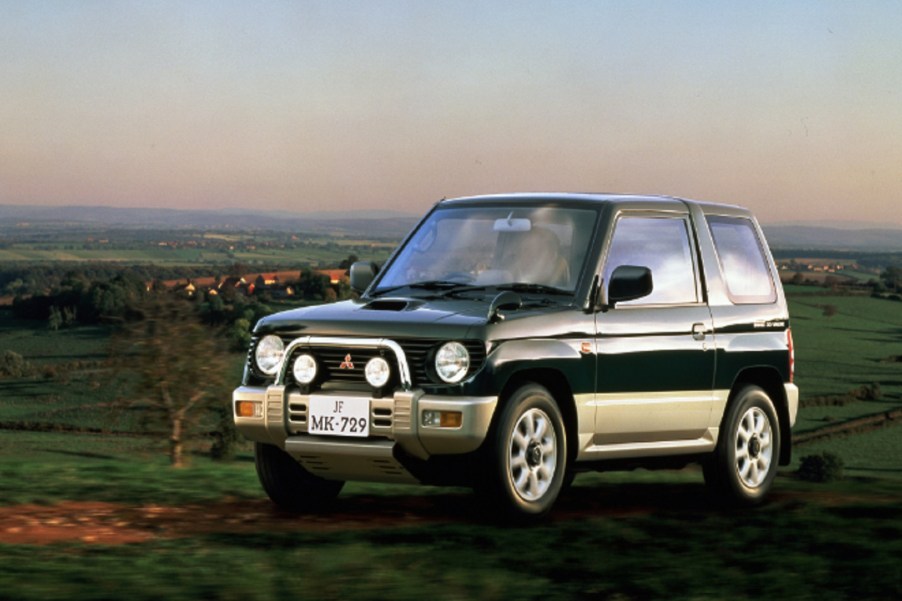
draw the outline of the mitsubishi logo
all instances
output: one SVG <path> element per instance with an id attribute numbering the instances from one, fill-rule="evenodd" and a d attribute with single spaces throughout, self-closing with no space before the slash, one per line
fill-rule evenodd
<path id="1" fill-rule="evenodd" d="M 339 366 L 340 369 L 354 369 L 354 365 L 350 354 L 346 354 L 343 360 Z"/>

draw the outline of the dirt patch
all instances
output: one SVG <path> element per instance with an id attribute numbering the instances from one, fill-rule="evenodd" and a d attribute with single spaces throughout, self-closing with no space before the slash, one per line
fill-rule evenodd
<path id="1" fill-rule="evenodd" d="M 402 502 L 394 503 L 381 497 L 355 498 L 353 511 L 348 508 L 348 500 L 337 502 L 335 510 L 314 515 L 301 516 L 280 511 L 268 500 L 235 500 L 178 506 L 151 505 L 133 506 L 110 503 L 69 501 L 54 505 L 19 505 L 0 507 L 0 544 L 46 544 L 58 542 L 77 542 L 112 545 L 135 543 L 216 533 L 241 533 L 311 531 L 329 531 L 388 527 L 402 524 L 410 526 L 439 520 L 439 507 L 453 504 L 451 495 L 432 505 L 429 497 L 404 497 Z M 444 521 L 450 521 L 455 516 L 453 507 L 447 506 Z"/>
<path id="2" fill-rule="evenodd" d="M 227 499 L 222 501 L 175 506 L 153 505 L 132 506 L 114 503 L 69 501 L 54 505 L 19 505 L 0 507 L 0 544 L 40 545 L 65 542 L 111 545 L 129 544 L 211 534 L 247 534 L 293 532 L 328 532 L 422 526 L 437 523 L 491 523 L 491 519 L 473 495 L 451 492 L 447 494 L 382 496 L 356 495 L 339 498 L 330 510 L 312 515 L 299 515 L 282 512 L 266 499 L 246 500 Z M 680 485 L 616 485 L 597 487 L 575 487 L 560 499 L 551 517 L 551 522 L 564 522 L 592 517 L 624 517 L 677 511 L 690 513 L 723 511 L 700 484 Z M 769 498 L 772 504 L 796 506 L 800 503 L 833 506 L 863 502 L 883 503 L 884 499 L 866 494 L 858 496 L 774 490 Z"/>

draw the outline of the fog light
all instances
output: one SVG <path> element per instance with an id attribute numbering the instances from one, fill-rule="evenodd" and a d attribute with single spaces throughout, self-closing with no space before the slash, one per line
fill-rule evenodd
<path id="1" fill-rule="evenodd" d="M 316 361 L 311 355 L 305 353 L 297 357 L 293 365 L 293 374 L 296 381 L 300 384 L 307 385 L 313 382 L 316 377 L 318 369 Z"/>
<path id="2" fill-rule="evenodd" d="M 375 388 L 383 388 L 387 383 L 391 374 L 389 363 L 383 358 L 378 356 L 369 360 L 365 367 L 365 378 L 370 385 Z"/>
<path id="3" fill-rule="evenodd" d="M 238 401 L 236 404 L 236 415 L 240 417 L 245 417 L 262 418 L 262 403 L 251 401 Z"/>
<path id="4" fill-rule="evenodd" d="M 422 422 L 423 426 L 449 428 L 460 428 L 462 424 L 462 413 L 455 411 L 438 411 L 428 410 L 423 412 L 422 417 Z"/>

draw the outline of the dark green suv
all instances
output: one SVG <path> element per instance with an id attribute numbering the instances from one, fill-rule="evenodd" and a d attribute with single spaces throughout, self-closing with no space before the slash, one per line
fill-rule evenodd
<path id="1" fill-rule="evenodd" d="M 719 493 L 744 504 L 759 501 L 770 488 L 778 465 L 788 464 L 799 393 L 793 382 L 793 349 L 787 307 L 774 264 L 755 218 L 743 208 L 673 198 L 583 194 L 518 194 L 447 199 L 436 204 L 378 272 L 371 263 L 354 263 L 350 276 L 357 300 L 282 312 L 262 319 L 256 326 L 241 387 L 233 392 L 237 429 L 256 443 L 256 466 L 263 487 L 277 505 L 298 511 L 317 508 L 337 496 L 345 480 L 471 485 L 505 515 L 526 518 L 547 514 L 564 486 L 578 471 L 702 464 L 706 482 Z"/>

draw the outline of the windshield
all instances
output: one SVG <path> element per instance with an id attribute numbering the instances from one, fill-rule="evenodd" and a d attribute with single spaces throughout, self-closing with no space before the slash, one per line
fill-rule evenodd
<path id="1" fill-rule="evenodd" d="M 407 286 L 450 286 L 454 284 L 484 287 L 512 285 L 526 285 L 571 293 L 575 291 L 595 226 L 596 214 L 594 210 L 557 207 L 510 206 L 494 207 L 453 206 L 436 210 L 420 227 L 387 268 L 379 283 L 376 293 Z"/>

